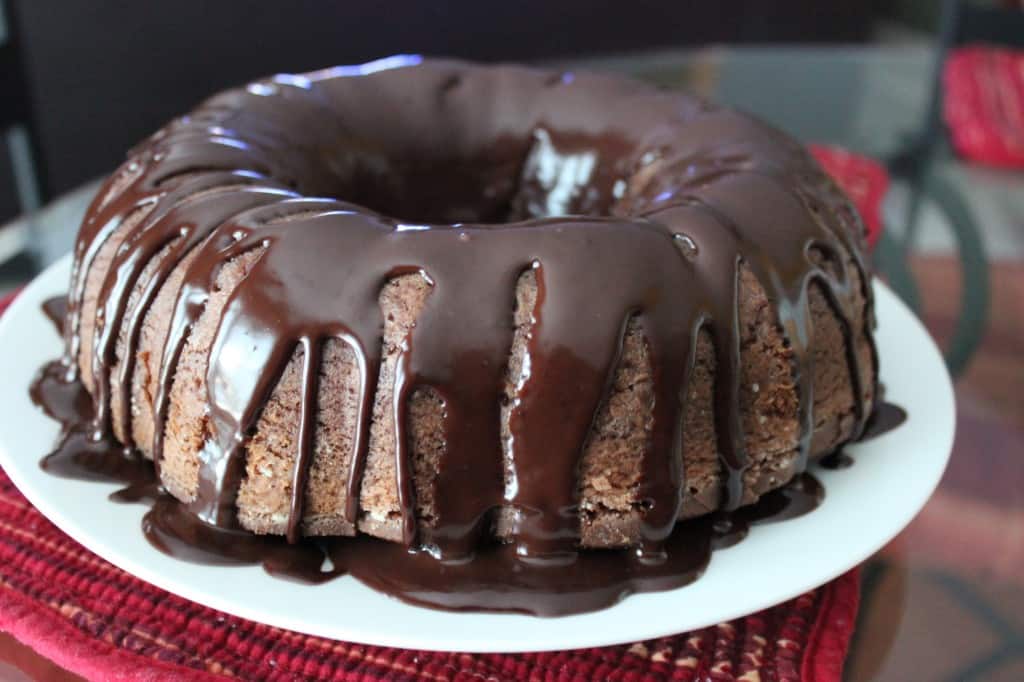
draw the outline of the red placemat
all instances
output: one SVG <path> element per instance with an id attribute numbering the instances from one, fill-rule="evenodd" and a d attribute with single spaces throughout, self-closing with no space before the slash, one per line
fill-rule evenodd
<path id="1" fill-rule="evenodd" d="M 944 114 L 954 147 L 958 153 L 967 158 L 988 165 L 1019 168 L 1024 166 L 1024 51 L 977 45 L 952 50 L 945 63 L 943 75 L 944 93 Z"/>
<path id="2" fill-rule="evenodd" d="M 63 667 L 94 680 L 219 680 L 230 677 L 252 680 L 389 680 L 412 679 L 448 680 L 477 679 L 500 680 L 764 680 L 822 682 L 839 681 L 860 598 L 857 568 L 812 592 L 756 614 L 693 632 L 619 646 L 532 654 L 477 654 L 428 652 L 361 645 L 302 635 L 237 618 L 178 597 L 145 583 L 88 551 L 47 521 L 18 491 L 0 469 L 0 627 Z M 880 164 L 833 147 L 813 147 L 815 158 L 838 180 L 858 206 L 873 244 L 881 229 L 880 204 L 889 180 Z M 12 300 L 10 296 L 0 301 L 0 314 Z"/>

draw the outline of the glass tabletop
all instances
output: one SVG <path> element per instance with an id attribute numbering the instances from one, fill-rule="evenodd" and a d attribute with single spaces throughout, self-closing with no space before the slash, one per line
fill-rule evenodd
<path id="1" fill-rule="evenodd" d="M 846 668 L 848 680 L 1024 680 L 1024 405 L 1018 395 L 1024 383 L 1024 174 L 966 166 L 948 153 L 937 155 L 929 172 L 942 180 L 943 193 L 955 199 L 952 211 L 946 196 L 925 198 L 914 243 L 887 256 L 886 271 L 898 267 L 912 284 L 908 294 L 940 346 L 958 343 L 966 319 L 977 327 L 957 379 L 957 435 L 952 460 L 937 493 L 908 529 L 862 567 L 861 609 Z M 933 81 L 934 53 L 926 43 L 858 48 L 716 48 L 558 62 L 562 65 L 624 72 L 668 86 L 694 90 L 725 104 L 752 111 L 809 142 L 832 143 L 881 159 L 893 158 L 924 125 Z M 41 266 L 66 253 L 96 184 L 90 183 L 2 230 L 19 230 Z M 61 671 L 9 637 L 0 637 L 0 671 L 19 669 L 32 679 L 61 679 Z M 907 234 L 906 211 L 910 189 L 896 179 L 884 205 L 886 230 L 899 239 Z M 13 287 L 30 272 L 0 269 L 0 290 Z"/>

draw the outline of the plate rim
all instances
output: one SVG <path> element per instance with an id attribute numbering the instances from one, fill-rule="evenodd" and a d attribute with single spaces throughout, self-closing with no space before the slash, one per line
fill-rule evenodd
<path id="1" fill-rule="evenodd" d="M 541 618 L 512 614 L 442 612 L 405 604 L 357 583 L 384 602 L 432 615 L 425 620 L 476 620 L 498 626 L 523 618 L 536 626 L 526 628 L 546 633 L 529 640 L 503 638 L 499 631 L 490 640 L 478 639 L 468 641 L 444 636 L 445 627 L 427 631 L 421 636 L 397 635 L 378 626 L 368 632 L 359 628 L 334 626 L 329 631 L 309 624 L 299 616 L 278 613 L 269 619 L 265 610 L 187 584 L 130 556 L 130 552 L 105 546 L 102 539 L 68 515 L 27 476 L 27 467 L 36 466 L 42 452 L 27 463 L 8 450 L 7 437 L 0 429 L 0 465 L 25 497 L 55 526 L 97 555 L 129 573 L 161 589 L 206 606 L 253 621 L 316 636 L 371 645 L 453 652 L 496 653 L 546 651 L 609 645 L 661 637 L 737 618 L 785 601 L 833 579 L 859 564 L 901 532 L 923 507 L 937 487 L 951 454 L 955 425 L 955 402 L 952 383 L 937 348 L 918 318 L 886 286 L 874 279 L 876 300 L 881 300 L 917 334 L 928 341 L 915 351 L 925 364 L 941 364 L 942 372 L 936 378 L 937 402 L 946 405 L 945 429 L 939 429 L 930 476 L 915 489 L 921 501 L 904 507 L 902 516 L 890 523 L 885 533 L 875 536 L 867 549 L 851 554 L 827 571 L 819 571 L 812 581 L 786 590 L 776 590 L 770 596 L 719 609 L 713 615 L 671 626 L 650 625 L 625 634 L 621 629 L 578 636 L 577 631 L 588 622 L 610 621 L 607 616 L 614 611 L 637 612 L 637 608 L 623 609 L 623 605 L 658 601 L 658 597 L 673 596 L 694 586 L 688 586 L 665 592 L 635 594 L 609 609 L 557 618 Z M 0 367 L 5 366 L 4 344 L 9 334 L 18 335 L 17 323 L 34 311 L 42 319 L 37 305 L 45 298 L 63 292 L 70 264 L 70 253 L 39 274 L 20 294 L 0 318 Z M 18 392 L 26 404 L 27 386 L 8 381 L 0 390 L 0 408 Z M 97 498 L 107 505 L 106 495 L 118 486 L 111 484 L 76 481 L 98 492 Z M 347 577 L 322 586 L 301 586 L 302 590 L 316 590 L 354 579 Z M 179 561 L 160 554 L 156 564 L 181 565 Z M 743 547 L 767 528 L 754 528 L 750 538 L 736 547 Z M 115 505 L 120 508 L 137 510 L 135 516 L 141 517 L 143 507 L 134 505 Z M 257 567 L 230 567 L 226 570 L 262 571 Z M 790 527 L 808 517 L 803 517 L 778 525 Z M 706 580 L 715 567 L 714 559 L 705 576 L 694 585 Z M 819 477 L 830 478 L 833 474 L 817 470 Z M 220 572 L 225 567 L 202 567 Z M 552 629 L 562 630 L 561 636 L 551 634 Z M 735 549 L 716 551 L 715 557 Z"/>

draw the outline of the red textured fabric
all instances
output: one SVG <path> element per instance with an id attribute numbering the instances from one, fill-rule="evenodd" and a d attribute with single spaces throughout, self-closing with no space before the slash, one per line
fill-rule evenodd
<path id="1" fill-rule="evenodd" d="M 1017 168 L 1024 167 L 1024 51 L 977 45 L 952 50 L 944 65 L 943 77 L 944 93 L 944 115 L 954 147 L 959 154 L 971 160 L 994 166 Z"/>
<path id="2" fill-rule="evenodd" d="M 859 572 L 856 568 L 826 585 L 778 606 L 726 623 L 665 638 L 610 647 L 532 654 L 474 654 L 426 652 L 360 645 L 307 636 L 230 616 L 158 589 L 109 564 L 62 533 L 29 504 L 0 469 L 0 628 L 59 664 L 91 680 L 209 681 L 235 678 L 272 681 L 302 679 L 360 681 L 421 679 L 440 680 L 616 680 L 636 682 L 756 679 L 783 682 L 837 682 L 840 678 L 859 604 Z M 883 168 L 875 162 L 833 147 L 813 147 L 812 152 L 858 204 L 873 245 L 881 229 L 880 204 L 889 180 Z M 0 299 L 0 314 L 13 298 Z"/>
<path id="3" fill-rule="evenodd" d="M 533 654 L 481 655 L 416 651 L 351 644 L 302 635 L 233 617 L 167 593 L 127 574 L 80 546 L 41 516 L 0 471 L 0 627 L 53 661 L 92 680 L 220 680 L 227 676 L 250 680 L 382 680 L 405 679 L 459 680 L 472 678 L 578 680 L 732 680 L 756 670 L 762 680 L 833 682 L 839 680 L 859 600 L 859 578 L 856 569 L 821 588 L 763 612 L 694 632 L 620 646 Z"/>

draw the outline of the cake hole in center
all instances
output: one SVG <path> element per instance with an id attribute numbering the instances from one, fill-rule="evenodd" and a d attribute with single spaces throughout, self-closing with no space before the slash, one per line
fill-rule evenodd
<path id="1" fill-rule="evenodd" d="M 425 151 L 389 156 L 387 148 L 346 151 L 332 166 L 335 170 L 332 186 L 302 189 L 324 192 L 410 224 L 509 223 L 543 217 L 611 215 L 625 185 L 632 145 L 615 134 L 593 135 L 552 131 L 541 125 L 522 138 L 505 135 L 484 148 L 454 159 Z"/>

